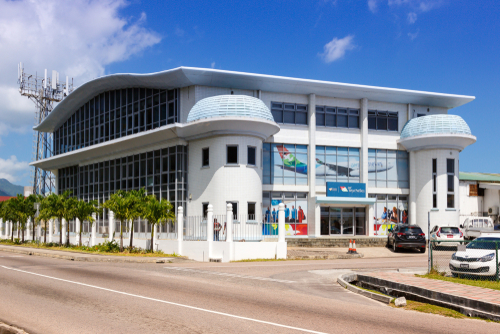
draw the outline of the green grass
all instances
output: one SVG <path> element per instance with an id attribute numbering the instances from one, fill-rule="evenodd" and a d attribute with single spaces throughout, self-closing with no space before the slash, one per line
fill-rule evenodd
<path id="1" fill-rule="evenodd" d="M 124 252 L 114 251 L 107 251 L 103 250 L 104 248 L 101 244 L 96 246 L 90 247 L 84 246 L 80 247 L 75 245 L 72 245 L 68 247 L 64 246 L 60 246 L 55 243 L 47 244 L 40 243 L 26 242 L 23 244 L 16 243 L 9 240 L 1 240 L 0 243 L 1 244 L 16 246 L 20 247 L 53 250 L 98 255 L 122 256 L 133 257 L 179 257 L 179 254 L 166 254 L 161 251 L 157 251 L 153 252 L 147 250 L 136 248 L 131 252 L 129 248 L 124 248 Z"/>
<path id="2" fill-rule="evenodd" d="M 354 284 L 350 284 L 352 285 L 359 289 L 363 290 L 377 294 L 381 295 L 388 296 L 388 295 L 376 290 L 369 289 L 358 286 Z"/>
<path id="3" fill-rule="evenodd" d="M 451 282 L 456 283 L 473 286 L 491 289 L 500 290 L 500 282 L 498 282 L 483 278 L 471 279 L 462 278 L 458 278 L 443 276 L 441 274 L 431 273 L 432 274 L 420 275 L 415 275 L 415 276 L 423 278 L 433 279 Z"/>

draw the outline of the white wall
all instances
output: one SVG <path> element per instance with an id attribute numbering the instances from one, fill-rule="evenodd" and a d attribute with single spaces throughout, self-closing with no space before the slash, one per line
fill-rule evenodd
<path id="1" fill-rule="evenodd" d="M 198 140 L 190 141 L 189 146 L 188 187 L 188 193 L 192 195 L 192 200 L 187 202 L 189 216 L 202 216 L 202 203 L 209 203 L 213 205 L 215 215 L 226 214 L 226 201 L 238 202 L 238 216 L 247 215 L 247 202 L 256 202 L 256 218 L 260 220 L 262 213 L 261 205 L 262 201 L 262 175 L 261 160 L 262 140 L 256 137 L 244 136 L 219 136 Z M 226 165 L 226 146 L 238 144 L 239 165 L 235 166 Z M 247 146 L 256 146 L 257 163 L 256 167 L 247 165 Z M 210 167 L 202 167 L 202 151 L 204 147 L 209 147 Z"/>

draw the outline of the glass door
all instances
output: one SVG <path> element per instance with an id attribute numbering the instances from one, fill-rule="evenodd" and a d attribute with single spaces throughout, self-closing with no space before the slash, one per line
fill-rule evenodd
<path id="1" fill-rule="evenodd" d="M 354 233 L 354 213 L 353 215 L 354 208 L 343 208 L 342 211 L 342 235 L 353 235 Z"/>
<path id="2" fill-rule="evenodd" d="M 338 208 L 330 207 L 330 235 L 338 235 L 342 234 L 342 213 L 341 208 Z"/>

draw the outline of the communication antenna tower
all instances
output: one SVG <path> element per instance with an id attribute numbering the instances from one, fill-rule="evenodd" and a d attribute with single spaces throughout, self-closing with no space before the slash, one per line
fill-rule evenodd
<path id="1" fill-rule="evenodd" d="M 23 63 L 18 63 L 18 77 L 19 91 L 22 96 L 26 96 L 35 103 L 35 114 L 34 127 L 38 126 L 49 114 L 53 109 L 53 103 L 61 101 L 73 91 L 73 78 L 70 83 L 67 75 L 65 84 L 59 81 L 59 73 L 53 69 L 52 73 L 52 77 L 48 77 L 46 68 L 44 73 L 44 77 L 38 77 L 37 72 L 35 75 L 24 73 Z M 53 155 L 53 134 L 34 130 L 33 139 L 32 161 L 36 161 L 48 158 Z M 34 166 L 32 170 L 32 178 L 33 193 L 36 194 L 46 195 L 55 191 L 55 175 L 49 171 L 46 171 Z"/>

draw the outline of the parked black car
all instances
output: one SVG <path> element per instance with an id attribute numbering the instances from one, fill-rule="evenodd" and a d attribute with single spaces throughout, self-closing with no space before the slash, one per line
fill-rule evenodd
<path id="1" fill-rule="evenodd" d="M 425 235 L 419 226 L 414 225 L 398 224 L 391 230 L 389 230 L 387 245 L 389 248 L 391 245 L 395 253 L 401 248 L 417 248 L 420 252 L 425 253 L 426 249 L 426 242 Z"/>

